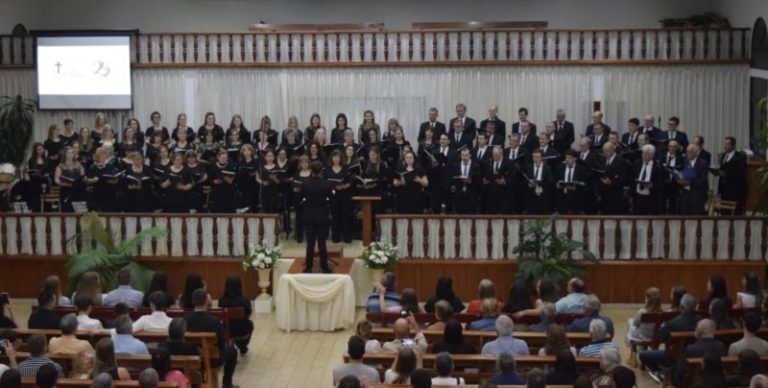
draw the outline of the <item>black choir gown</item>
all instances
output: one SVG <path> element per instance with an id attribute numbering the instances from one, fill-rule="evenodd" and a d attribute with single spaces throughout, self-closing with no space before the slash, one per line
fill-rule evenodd
<path id="1" fill-rule="evenodd" d="M 382 198 L 382 201 L 374 201 L 372 208 L 372 216 L 373 230 L 375 230 L 375 215 L 383 213 L 385 206 L 383 202 L 387 202 L 387 193 L 389 193 L 389 181 L 391 178 L 386 162 L 380 162 L 378 166 L 370 163 L 365 168 L 361 176 L 362 181 L 359 181 L 359 190 L 366 196 L 377 196 Z"/>
<path id="2" fill-rule="evenodd" d="M 135 172 L 133 168 L 129 168 L 125 173 L 124 185 L 123 189 L 125 193 L 125 211 L 133 213 L 145 213 L 153 211 L 153 198 L 154 198 L 152 178 L 146 168 Z"/>
<path id="3" fill-rule="evenodd" d="M 419 177 L 425 177 L 424 171 L 420 169 L 414 169 L 408 172 L 403 168 L 398 171 L 394 179 L 404 179 L 406 185 L 395 188 L 396 200 L 396 208 L 398 213 L 403 214 L 421 214 L 424 210 L 424 197 L 422 185 L 415 181 L 414 178 Z"/>
<path id="4" fill-rule="evenodd" d="M 151 143 L 155 133 L 157 130 L 153 127 L 155 126 L 150 126 L 144 132 L 146 141 Z M 162 138 L 162 143 L 166 143 L 169 142 L 170 138 L 169 132 L 167 128 L 163 126 L 159 131 L 161 134 Z"/>
<path id="5" fill-rule="evenodd" d="M 117 154 L 121 157 L 125 157 L 131 153 L 136 152 L 141 152 L 143 155 L 143 143 L 135 142 L 131 143 L 118 143 L 116 149 L 117 147 Z"/>
<path id="6" fill-rule="evenodd" d="M 278 188 L 280 197 L 280 207 L 283 217 L 283 231 L 290 234 L 290 212 L 292 192 L 292 178 L 295 172 L 295 164 L 289 160 L 283 161 L 285 162 L 276 161 L 277 170 L 286 171 L 280 174 L 281 180 Z"/>
<path id="7" fill-rule="evenodd" d="M 203 210 L 203 186 L 209 182 L 204 180 L 207 173 L 207 165 L 198 162 L 195 166 L 186 166 L 190 171 L 190 173 L 193 185 L 192 189 L 188 192 L 189 204 L 190 208 L 199 212 Z"/>
<path id="8" fill-rule="evenodd" d="M 90 167 L 88 171 L 88 178 L 98 177 L 99 179 L 93 184 L 89 204 L 89 210 L 105 212 L 117 212 L 122 210 L 119 194 L 121 186 L 121 172 L 113 163 L 108 163 L 102 166 L 95 164 Z"/>
<path id="9" fill-rule="evenodd" d="M 60 180 L 71 184 L 71 186 L 60 186 L 60 199 L 64 212 L 74 212 L 72 202 L 77 202 L 84 201 L 86 196 L 85 187 L 83 180 L 83 176 L 81 173 L 80 166 L 75 166 L 77 167 L 68 169 L 61 167 L 61 171 Z"/>
<path id="10" fill-rule="evenodd" d="M 53 169 L 58 165 L 60 158 L 60 153 L 64 146 L 64 142 L 60 138 L 58 141 L 46 140 L 44 141 L 43 146 L 47 153 L 49 161 L 51 162 L 50 165 Z"/>
<path id="11" fill-rule="evenodd" d="M 261 185 L 261 197 L 262 213 L 281 213 L 280 183 L 275 182 L 273 178 L 280 180 L 285 179 L 287 171 L 279 169 L 275 163 L 270 169 L 264 165 L 262 165 L 259 170 L 259 175 L 262 182 Z"/>
<path id="12" fill-rule="evenodd" d="M 295 237 L 298 242 L 303 242 L 304 237 L 303 211 L 304 207 L 301 201 L 302 195 L 300 191 L 298 192 L 294 192 L 292 196 L 295 209 Z M 302 189 L 304 185 L 310 180 L 311 176 L 302 176 L 298 170 L 294 175 L 292 183 L 294 188 Z"/>
<path id="13" fill-rule="evenodd" d="M 233 179 L 237 176 L 237 168 L 232 162 L 222 166 L 218 163 L 215 163 L 210 166 L 208 174 L 212 188 L 210 202 L 210 210 L 214 213 L 234 213 L 236 209 L 235 190 L 234 180 L 230 183 L 223 178 Z"/>
<path id="14" fill-rule="evenodd" d="M 352 199 L 353 185 L 344 189 L 338 189 L 340 185 L 351 183 L 351 175 L 349 171 L 346 167 L 342 167 L 337 173 L 331 166 L 325 169 L 325 177 L 330 182 L 333 192 L 331 199 L 331 214 L 332 218 L 331 231 L 332 242 L 337 243 L 341 241 L 348 242 L 352 241 L 353 214 L 352 210 L 353 206 Z"/>
<path id="15" fill-rule="evenodd" d="M 44 158 L 41 164 L 37 162 L 37 158 L 32 158 L 27 165 L 27 171 L 29 178 L 29 182 L 27 194 L 28 208 L 33 211 L 39 211 L 41 202 L 41 196 L 49 191 L 51 184 L 49 164 L 48 160 Z"/>
<path id="16" fill-rule="evenodd" d="M 168 188 L 164 188 L 160 185 L 166 179 L 168 171 L 171 165 L 170 160 L 165 164 L 161 164 L 160 160 L 156 160 L 150 164 L 149 174 L 153 178 L 154 188 L 154 193 L 153 210 L 162 210 L 166 203 L 166 199 Z"/>
<path id="17" fill-rule="evenodd" d="M 257 212 L 259 208 L 259 192 L 257 183 L 255 179 L 256 172 L 258 171 L 259 165 L 258 161 L 254 158 L 249 161 L 242 160 L 239 164 L 235 184 L 236 182 L 238 201 L 237 208 L 242 208 L 249 207 L 249 211 L 252 213 Z"/>
<path id="18" fill-rule="evenodd" d="M 176 171 L 171 167 L 166 170 L 165 178 L 172 184 L 166 189 L 164 212 L 169 213 L 189 213 L 190 208 L 189 199 L 189 191 L 183 191 L 178 188 L 179 185 L 185 185 L 192 182 L 190 170 L 184 166 L 180 171 Z"/>

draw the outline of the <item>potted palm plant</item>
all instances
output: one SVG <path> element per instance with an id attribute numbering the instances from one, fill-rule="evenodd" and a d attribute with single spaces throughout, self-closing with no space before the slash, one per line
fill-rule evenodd
<path id="1" fill-rule="evenodd" d="M 0 97 L 0 164 L 5 163 L 9 163 L 15 166 L 21 165 L 24 161 L 25 156 L 32 138 L 33 132 L 34 113 L 36 108 L 36 101 L 29 99 L 25 99 L 20 94 L 14 97 L 4 96 Z"/>

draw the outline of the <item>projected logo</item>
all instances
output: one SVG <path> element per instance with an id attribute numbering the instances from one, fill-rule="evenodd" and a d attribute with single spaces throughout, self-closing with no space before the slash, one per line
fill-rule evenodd
<path id="1" fill-rule="evenodd" d="M 67 66 L 59 60 L 53 64 L 55 69 L 54 76 L 55 77 L 60 79 L 64 77 L 76 77 L 80 78 L 89 77 L 94 77 L 96 78 L 100 77 L 104 78 L 108 77 L 111 71 L 109 63 L 103 60 L 99 60 L 93 61 L 91 68 L 92 71 L 86 72 L 74 66 Z"/>

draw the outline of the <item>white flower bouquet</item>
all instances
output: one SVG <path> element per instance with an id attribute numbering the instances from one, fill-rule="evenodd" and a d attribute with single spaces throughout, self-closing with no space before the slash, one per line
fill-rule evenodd
<path id="1" fill-rule="evenodd" d="M 256 270 L 263 269 L 272 269 L 281 255 L 280 249 L 276 247 L 274 248 L 269 247 L 262 241 L 255 245 L 250 244 L 248 253 L 243 257 L 243 269 L 246 270 L 252 269 Z"/>
<path id="2" fill-rule="evenodd" d="M 372 242 L 362 253 L 361 257 L 364 261 L 367 268 L 372 269 L 388 269 L 394 266 L 398 259 L 398 254 L 397 247 L 386 241 L 380 242 Z"/>

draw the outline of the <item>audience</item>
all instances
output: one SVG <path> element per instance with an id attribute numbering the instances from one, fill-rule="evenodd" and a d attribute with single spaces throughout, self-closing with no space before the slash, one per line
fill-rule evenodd
<path id="1" fill-rule="evenodd" d="M 132 278 L 130 271 L 126 269 L 118 271 L 117 278 L 119 287 L 105 295 L 103 301 L 103 306 L 112 307 L 118 303 L 125 303 L 130 308 L 136 308 L 141 306 L 144 296 L 143 292 L 133 289 L 131 284 Z"/>
<path id="2" fill-rule="evenodd" d="M 642 314 L 661 313 L 661 301 L 659 288 L 651 287 L 645 291 L 645 306 L 639 310 L 635 316 L 628 321 L 628 327 L 626 339 L 626 343 L 629 347 L 630 341 L 645 342 L 652 341 L 655 327 L 655 323 L 651 322 L 645 323 L 640 322 Z"/>
<path id="3" fill-rule="evenodd" d="M 668 342 L 671 332 L 683 332 L 696 330 L 700 318 L 696 315 L 695 311 L 697 304 L 696 297 L 690 293 L 686 293 L 681 299 L 679 307 L 679 314 L 674 318 L 666 322 L 663 327 L 659 330 L 659 340 L 663 343 Z M 660 383 L 665 379 L 661 371 L 661 366 L 670 366 L 674 361 L 667 356 L 664 350 L 655 349 L 642 351 L 639 356 L 640 360 L 647 368 L 651 377 L 655 380 Z"/>
<path id="4" fill-rule="evenodd" d="M 166 314 L 167 307 L 165 304 L 167 299 L 164 293 L 160 291 L 155 291 L 149 297 L 152 314 L 141 316 L 137 321 L 133 323 L 133 332 L 153 332 L 162 333 L 168 331 L 168 327 L 172 319 Z"/>
<path id="5" fill-rule="evenodd" d="M 56 386 L 59 375 L 59 372 L 56 368 L 53 363 L 48 363 L 41 366 L 38 370 L 35 377 L 35 383 L 38 388 L 55 388 Z"/>
<path id="6" fill-rule="evenodd" d="M 158 348 L 164 348 L 168 350 L 171 355 L 186 356 L 195 356 L 201 354 L 198 345 L 185 341 L 185 336 L 187 329 L 186 319 L 179 317 L 172 319 L 168 327 L 168 340 L 158 344 Z"/>
<path id="7" fill-rule="evenodd" d="M 470 330 L 477 331 L 491 331 L 495 330 L 495 326 L 496 318 L 499 316 L 498 311 L 498 301 L 493 297 L 489 298 L 482 299 L 482 319 L 470 323 Z"/>
<path id="8" fill-rule="evenodd" d="M 727 385 L 733 387 L 745 387 L 750 385 L 750 382 L 753 376 L 763 373 L 763 366 L 759 354 L 755 351 L 751 349 L 743 349 L 738 355 L 738 365 L 737 369 L 738 375 L 730 378 Z"/>
<path id="9" fill-rule="evenodd" d="M 363 357 L 365 353 L 365 340 L 359 336 L 355 335 L 349 338 L 347 346 L 347 353 L 349 356 L 349 362 L 333 369 L 332 373 L 334 386 L 338 384 L 343 376 L 352 375 L 357 377 L 364 376 L 368 378 L 371 382 L 378 383 L 380 380 L 378 371 L 374 368 L 363 363 Z"/>
<path id="10" fill-rule="evenodd" d="M 207 312 L 208 308 L 212 305 L 210 297 L 204 288 L 199 288 L 192 293 L 191 299 L 194 306 L 194 311 L 185 317 L 187 328 L 189 332 L 216 332 L 217 344 L 219 348 L 219 359 L 212 359 L 210 364 L 214 367 L 224 366 L 223 383 L 223 388 L 231 388 L 233 385 L 232 378 L 237 362 L 237 351 L 231 346 L 227 345 L 224 332 L 224 328 L 219 319 Z M 189 275 L 187 279 L 189 284 Z"/>
<path id="11" fill-rule="evenodd" d="M 111 337 L 114 344 L 114 350 L 117 354 L 126 355 L 145 355 L 149 354 L 147 345 L 133 336 L 133 324 L 130 318 L 126 315 L 121 315 L 116 318 L 115 334 Z"/>
<path id="12" fill-rule="evenodd" d="M 16 354 L 16 349 L 20 344 L 15 344 L 16 340 L 11 340 L 9 335 L 4 332 L 2 339 L 4 340 L 4 344 L 2 348 L 0 348 L 0 354 L 5 355 L 8 359 L 8 365 L 0 363 L 0 376 L 7 371 L 13 369 L 18 369 L 18 366 Z"/>
<path id="13" fill-rule="evenodd" d="M 31 329 L 51 329 L 49 330 L 59 329 L 61 318 L 54 310 L 56 306 L 56 297 L 51 291 L 42 291 L 38 297 L 38 307 L 30 316 L 28 322 L 28 328 Z"/>
<path id="14" fill-rule="evenodd" d="M 540 279 L 536 285 L 536 291 L 538 296 L 534 304 L 534 308 L 520 311 L 513 314 L 515 319 L 519 319 L 525 316 L 540 316 L 542 313 L 541 309 L 543 305 L 548 303 L 553 304 L 553 308 L 558 299 L 557 291 L 553 282 L 547 279 Z M 545 331 L 548 325 L 538 328 L 541 332 Z M 552 314 L 554 317 L 554 312 Z"/>
<path id="15" fill-rule="evenodd" d="M 712 275 L 708 281 L 707 286 L 708 295 L 700 301 L 697 308 L 699 310 L 709 310 L 710 303 L 715 299 L 722 299 L 729 310 L 732 308 L 732 302 L 728 295 L 726 283 L 725 279 L 719 275 Z"/>
<path id="16" fill-rule="evenodd" d="M 139 388 L 156 388 L 159 383 L 159 377 L 158 373 L 155 369 L 151 368 L 146 368 L 139 373 L 138 380 Z"/>
<path id="17" fill-rule="evenodd" d="M 585 288 L 584 283 L 580 278 L 573 278 L 569 280 L 567 287 L 568 293 L 565 297 L 559 299 L 555 304 L 557 314 L 578 314 L 582 313 L 587 296 L 584 292 Z"/>
<path id="18" fill-rule="evenodd" d="M 768 342 L 757 336 L 757 333 L 761 326 L 762 320 L 760 316 L 756 313 L 747 313 L 743 319 L 743 338 L 729 345 L 728 354 L 730 356 L 735 356 L 740 355 L 742 351 L 747 349 L 755 351 L 760 356 L 764 356 L 768 355 Z"/>
<path id="19" fill-rule="evenodd" d="M 538 354 L 540 356 L 554 356 L 560 354 L 561 351 L 568 350 L 572 352 L 575 357 L 577 354 L 576 348 L 570 345 L 565 331 L 561 326 L 552 323 L 547 329 L 547 334 L 544 347 L 540 348 Z"/>
<path id="20" fill-rule="evenodd" d="M 93 373 L 94 377 L 103 374 L 107 374 L 114 380 L 131 380 L 130 375 L 126 369 L 118 366 L 116 359 L 117 347 L 117 343 L 108 338 L 103 338 L 96 343 L 95 362 Z"/>
<path id="21" fill-rule="evenodd" d="M 468 304 L 465 312 L 468 314 L 478 314 L 482 312 L 481 308 L 484 300 L 491 298 L 496 299 L 496 293 L 494 283 L 490 279 L 484 278 L 479 282 L 478 286 L 479 298 L 471 300 Z"/>
<path id="22" fill-rule="evenodd" d="M 342 378 L 339 382 L 337 386 L 337 388 L 360 388 L 362 387 L 360 382 L 358 378 L 354 376 L 349 375 Z"/>
<path id="23" fill-rule="evenodd" d="M 20 373 L 17 369 L 9 369 L 0 375 L 0 388 L 21 388 L 22 384 L 22 377 Z"/>
<path id="24" fill-rule="evenodd" d="M 179 307 L 187 309 L 194 309 L 195 307 L 192 298 L 193 294 L 196 290 L 201 289 L 205 290 L 205 283 L 200 275 L 196 273 L 192 272 L 187 274 L 185 282 L 184 292 L 179 296 Z"/>
<path id="25" fill-rule="evenodd" d="M 91 351 L 91 353 L 94 349 L 88 341 L 78 339 L 75 335 L 78 328 L 78 322 L 76 316 L 73 314 L 67 314 L 61 319 L 60 328 L 62 335 L 59 337 L 51 338 L 49 342 L 48 350 L 52 353 L 74 355 L 84 352 Z"/>
<path id="26" fill-rule="evenodd" d="M 93 370 L 95 366 L 95 355 L 94 351 L 86 351 L 78 354 L 74 356 L 73 361 L 73 367 L 69 377 L 80 380 L 90 380 L 93 375 Z"/>
<path id="27" fill-rule="evenodd" d="M 506 313 L 515 313 L 527 310 L 533 309 L 533 305 L 531 301 L 530 294 L 528 287 L 524 284 L 517 283 L 510 288 L 508 298 L 503 307 L 502 311 Z"/>
<path id="28" fill-rule="evenodd" d="M 702 364 L 702 373 L 698 382 L 694 384 L 693 388 L 721 388 L 726 386 L 726 382 L 722 365 L 721 354 L 715 351 L 709 351 L 698 357 L 703 357 Z"/>
<path id="29" fill-rule="evenodd" d="M 142 306 L 148 308 L 150 307 L 149 300 L 149 296 L 154 292 L 159 291 L 164 293 L 166 297 L 166 306 L 170 308 L 176 304 L 176 300 L 174 295 L 168 291 L 168 278 L 166 272 L 158 271 L 154 273 L 152 278 L 148 289 L 143 298 Z"/>
<path id="30" fill-rule="evenodd" d="M 737 328 L 736 327 L 734 320 L 730 318 L 729 313 L 729 309 L 726 304 L 722 299 L 713 299 L 709 305 L 709 318 L 715 322 L 716 328 L 718 330 L 724 330 Z"/>
<path id="31" fill-rule="evenodd" d="M 45 336 L 38 334 L 33 334 L 27 338 L 26 344 L 29 350 L 30 356 L 26 359 L 18 364 L 18 370 L 22 377 L 27 378 L 34 378 L 42 365 L 49 364 L 53 364 L 58 373 L 59 377 L 64 377 L 62 367 L 46 356 L 47 350 L 47 345 Z"/>
<path id="32" fill-rule="evenodd" d="M 440 276 L 437 281 L 435 295 L 428 299 L 424 306 L 424 310 L 430 313 L 435 312 L 435 306 L 438 301 L 443 300 L 448 302 L 451 306 L 454 313 L 461 313 L 465 308 L 462 302 L 454 292 L 452 286 L 452 279 L 447 276 Z"/>
<path id="33" fill-rule="evenodd" d="M 583 309 L 584 311 L 584 317 L 574 320 L 570 325 L 568 329 L 569 332 L 588 332 L 590 324 L 594 319 L 600 319 L 605 323 L 608 333 L 612 338 L 614 335 L 614 326 L 612 320 L 605 316 L 601 316 L 600 314 L 601 303 L 598 297 L 594 294 L 589 294 L 585 300 Z"/>
<path id="34" fill-rule="evenodd" d="M 372 292 L 369 295 L 367 303 L 367 312 L 383 312 L 390 308 L 394 308 L 401 305 L 401 296 L 395 291 L 396 279 L 394 272 L 387 272 L 382 275 L 381 284 Z M 381 299 L 383 299 L 384 308 L 382 308 L 382 303 Z M 396 309 L 393 311 L 398 311 L 401 309 Z"/>
<path id="35" fill-rule="evenodd" d="M 749 271 L 742 277 L 743 291 L 737 293 L 737 299 L 734 308 L 755 308 L 761 306 L 763 298 L 763 291 L 761 286 L 760 277 L 756 271 Z"/>
<path id="36" fill-rule="evenodd" d="M 166 382 L 176 383 L 177 388 L 187 388 L 189 385 L 189 379 L 180 371 L 172 368 L 171 355 L 167 349 L 158 347 L 152 355 L 151 363 L 152 367 L 157 373 L 159 378 Z"/>
<path id="37" fill-rule="evenodd" d="M 243 296 L 241 280 L 239 276 L 233 275 L 227 278 L 225 284 L 225 290 L 218 302 L 219 307 L 225 308 L 230 307 L 240 307 L 244 309 L 245 314 L 245 318 L 230 320 L 230 335 L 236 338 L 234 342 L 242 356 L 248 352 L 248 347 L 254 327 L 253 323 L 250 319 L 252 312 L 252 301 Z"/>
<path id="38" fill-rule="evenodd" d="M 546 332 L 549 326 L 555 323 L 556 312 L 554 303 L 548 302 L 543 302 L 538 309 L 540 318 L 539 323 L 528 325 L 527 329 L 531 332 Z"/>
<path id="39" fill-rule="evenodd" d="M 56 298 L 56 302 L 58 306 L 72 306 L 72 301 L 61 293 L 61 282 L 59 276 L 55 275 L 51 275 L 46 278 L 44 285 L 44 291 L 49 291 L 53 293 Z"/>
<path id="40" fill-rule="evenodd" d="M 94 376 L 91 388 L 113 388 L 113 377 L 106 373 L 101 373 Z"/>
<path id="41" fill-rule="evenodd" d="M 544 371 L 538 368 L 534 368 L 527 374 L 527 381 L 526 388 L 545 388 L 547 383 L 546 382 L 546 375 Z"/>
<path id="42" fill-rule="evenodd" d="M 455 319 L 451 319 L 446 323 L 444 331 L 443 340 L 433 345 L 433 353 L 447 352 L 453 354 L 475 354 L 478 352 L 473 344 L 464 338 L 462 324 Z"/>
<path id="43" fill-rule="evenodd" d="M 496 362 L 497 374 L 491 380 L 494 384 L 501 385 L 511 385 L 524 384 L 525 382 L 521 377 L 516 374 L 516 362 L 512 353 L 506 352 L 500 352 Z"/>
<path id="44" fill-rule="evenodd" d="M 410 384 L 410 376 L 415 370 L 422 367 L 421 363 L 422 363 L 420 352 L 414 350 L 410 347 L 403 347 L 398 351 L 391 368 L 386 370 L 384 382 L 387 384 Z"/>
<path id="45" fill-rule="evenodd" d="M 9 299 L 9 302 L 1 306 L 0 307 L 0 329 L 13 329 L 17 328 L 15 321 L 11 304 Z"/>
<path id="46" fill-rule="evenodd" d="M 422 369 L 416 369 L 411 375 L 411 388 L 432 388 L 432 380 L 431 375 L 428 370 Z"/>
<path id="47" fill-rule="evenodd" d="M 452 377 L 450 376 L 454 369 L 454 363 L 451 354 L 447 352 L 439 352 L 435 357 L 435 368 L 438 376 L 431 379 L 432 385 L 464 385 L 465 383 L 464 379 L 460 377 Z"/>
<path id="48" fill-rule="evenodd" d="M 76 300 L 78 296 L 86 296 L 90 297 L 93 304 L 93 306 L 99 307 L 103 305 L 103 297 L 100 280 L 98 273 L 91 271 L 89 271 L 82 274 L 79 278 L 76 291 L 72 296 L 72 300 Z"/>
<path id="49" fill-rule="evenodd" d="M 751 388 L 768 388 L 768 376 L 767 376 L 763 374 L 759 374 L 752 377 L 750 381 L 749 386 Z"/>
<path id="50" fill-rule="evenodd" d="M 485 344 L 482 349 L 481 354 L 486 355 L 498 355 L 505 352 L 517 356 L 525 356 L 530 354 L 528 346 L 526 342 L 522 340 L 513 337 L 514 323 L 510 316 L 502 315 L 496 319 L 496 331 L 498 335 L 496 339 Z"/>
<path id="51" fill-rule="evenodd" d="M 682 353 L 682 357 L 674 363 L 670 371 L 670 378 L 673 384 L 677 386 L 682 383 L 687 369 L 687 365 L 686 358 L 704 357 L 707 353 L 714 353 L 718 355 L 718 364 L 720 361 L 720 356 L 726 354 L 726 346 L 719 340 L 715 339 L 715 333 L 716 329 L 713 321 L 709 319 L 702 319 L 697 324 L 694 334 L 696 341 L 686 346 Z M 652 374 L 651 377 L 663 381 L 662 376 Z"/>
<path id="52" fill-rule="evenodd" d="M 600 319 L 595 319 L 590 322 L 589 331 L 592 341 L 587 345 L 581 348 L 578 355 L 582 357 L 598 357 L 601 350 L 605 348 L 617 348 L 617 344 L 613 343 L 611 338 L 607 332 L 607 328 L 605 322 Z"/>
<path id="53" fill-rule="evenodd" d="M 356 334 L 362 338 L 366 341 L 365 348 L 365 353 L 377 353 L 382 351 L 382 347 L 381 343 L 377 340 L 373 338 L 373 328 L 370 322 L 366 320 L 362 320 L 357 323 L 356 328 Z"/>
<path id="54" fill-rule="evenodd" d="M 428 326 L 427 330 L 441 331 L 444 330 L 447 321 L 453 319 L 454 311 L 451 305 L 448 301 L 440 300 L 435 305 L 434 314 L 437 321 Z"/>
<path id="55" fill-rule="evenodd" d="M 427 351 L 428 344 L 425 338 L 413 316 L 412 315 L 406 318 L 401 318 L 396 321 L 393 327 L 394 340 L 385 342 L 382 346 L 382 352 L 398 353 L 403 347 L 415 347 L 419 352 L 423 353 Z M 417 333 L 411 338 L 411 332 Z"/>
<path id="56" fill-rule="evenodd" d="M 576 363 L 574 352 L 568 348 L 560 351 L 557 355 L 554 367 L 554 371 L 547 376 L 547 384 L 556 385 L 572 385 L 579 376 L 579 372 Z"/>
<path id="57" fill-rule="evenodd" d="M 671 288 L 671 293 L 670 297 L 671 301 L 670 306 L 668 311 L 679 312 L 680 303 L 684 295 L 687 293 L 685 288 L 682 286 L 675 286 Z"/>
<path id="58" fill-rule="evenodd" d="M 83 330 L 87 331 L 94 330 L 100 330 L 104 328 L 100 320 L 90 318 L 90 313 L 92 312 L 93 302 L 89 296 L 85 295 L 80 295 L 75 298 L 75 305 L 78 311 L 77 319 L 78 325 L 78 330 Z"/>
<path id="59" fill-rule="evenodd" d="M 387 312 L 414 313 L 421 313 L 422 311 L 419 305 L 418 297 L 415 290 L 412 288 L 405 288 L 402 292 L 400 298 L 400 306 L 398 306 L 387 308 Z"/>

